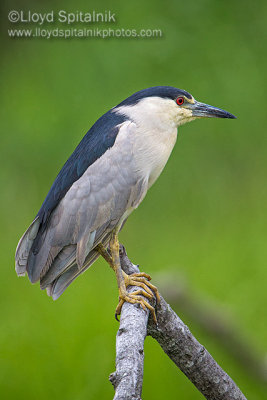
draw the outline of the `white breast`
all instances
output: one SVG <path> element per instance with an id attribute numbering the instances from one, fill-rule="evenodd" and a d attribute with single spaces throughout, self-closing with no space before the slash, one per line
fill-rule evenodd
<path id="1" fill-rule="evenodd" d="M 148 186 L 150 187 L 159 176 L 168 160 L 177 138 L 177 125 L 170 114 L 173 113 L 173 101 L 159 98 L 145 98 L 135 105 L 127 106 L 123 106 L 114 110 L 114 111 L 128 116 L 135 123 L 136 129 L 131 133 L 134 135 L 133 146 L 133 156 L 138 174 L 148 178 Z"/>
<path id="2" fill-rule="evenodd" d="M 146 131 L 145 134 L 139 130 L 135 133 L 134 152 L 134 156 L 138 170 L 145 176 L 148 176 L 149 187 L 154 183 L 161 173 L 168 160 L 171 153 L 176 142 L 177 136 L 177 128 L 172 131 L 160 131 L 154 130 Z"/>

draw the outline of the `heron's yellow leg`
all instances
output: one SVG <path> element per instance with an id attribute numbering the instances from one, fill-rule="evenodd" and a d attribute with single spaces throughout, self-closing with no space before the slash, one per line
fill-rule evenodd
<path id="1" fill-rule="evenodd" d="M 102 243 L 99 243 L 96 247 L 96 249 L 100 254 L 106 261 L 110 266 L 113 270 L 114 269 L 113 266 L 112 258 Z"/>
<path id="2" fill-rule="evenodd" d="M 149 309 L 151 313 L 156 324 L 156 319 L 155 310 L 145 299 L 153 299 L 153 293 L 155 294 L 157 301 L 160 301 L 159 293 L 156 287 L 148 281 L 152 279 L 148 274 L 144 273 L 135 273 L 128 276 L 121 268 L 119 254 L 119 243 L 118 238 L 116 233 L 113 233 L 110 242 L 110 248 L 111 256 L 102 244 L 97 245 L 97 250 L 109 264 L 114 271 L 116 275 L 119 291 L 119 303 L 116 309 L 115 316 L 117 320 L 117 315 L 120 315 L 122 306 L 124 302 L 128 302 L 132 304 L 140 304 L 144 310 Z M 129 294 L 126 289 L 129 286 L 136 286 L 141 288 Z"/>

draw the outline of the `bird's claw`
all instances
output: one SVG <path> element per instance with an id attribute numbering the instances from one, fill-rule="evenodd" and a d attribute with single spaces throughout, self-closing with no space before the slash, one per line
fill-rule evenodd
<path id="1" fill-rule="evenodd" d="M 119 322 L 121 321 L 118 319 L 118 315 L 115 311 L 115 319 Z"/>
<path id="2" fill-rule="evenodd" d="M 133 292 L 129 293 L 123 290 L 119 290 L 119 303 L 116 309 L 115 316 L 116 320 L 118 320 L 118 315 L 120 315 L 122 306 L 124 302 L 128 302 L 132 304 L 140 304 L 144 311 L 148 309 L 151 313 L 155 324 L 157 324 L 157 321 L 154 307 L 151 306 L 144 298 L 151 299 L 155 296 L 158 303 L 160 301 L 160 297 L 157 288 L 148 281 L 152 279 L 148 274 L 144 273 L 136 273 L 129 275 L 123 272 L 125 287 L 132 286 L 137 286 L 141 288 Z"/>

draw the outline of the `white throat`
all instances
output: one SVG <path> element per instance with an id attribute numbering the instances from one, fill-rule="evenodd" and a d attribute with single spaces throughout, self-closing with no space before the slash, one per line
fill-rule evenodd
<path id="1" fill-rule="evenodd" d="M 138 172 L 144 177 L 148 178 L 149 187 L 153 184 L 160 174 L 166 164 L 176 142 L 177 136 L 177 128 L 179 124 L 177 117 L 177 106 L 173 100 L 159 98 L 159 97 L 144 98 L 135 105 L 128 105 L 115 108 L 114 112 L 125 115 L 135 124 L 136 128 L 133 132 L 135 139 L 133 143 L 133 155 L 135 159 Z"/>

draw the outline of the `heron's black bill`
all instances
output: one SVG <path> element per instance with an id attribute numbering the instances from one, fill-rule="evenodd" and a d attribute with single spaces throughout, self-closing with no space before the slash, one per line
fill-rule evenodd
<path id="1" fill-rule="evenodd" d="M 236 119 L 236 116 L 226 111 L 216 107 L 211 106 L 207 104 L 198 102 L 195 102 L 192 108 L 192 113 L 194 117 L 208 117 L 223 118 Z"/>

